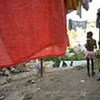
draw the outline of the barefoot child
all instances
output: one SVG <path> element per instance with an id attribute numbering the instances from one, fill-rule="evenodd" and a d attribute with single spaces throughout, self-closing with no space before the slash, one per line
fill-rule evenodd
<path id="1" fill-rule="evenodd" d="M 94 69 L 94 59 L 93 61 L 94 53 L 94 49 L 98 48 L 97 47 L 96 42 L 96 40 L 92 38 L 93 34 L 91 31 L 89 32 L 87 32 L 87 38 L 86 42 L 85 47 L 87 51 L 86 53 L 87 67 L 87 73 L 89 77 L 90 75 L 90 60 L 91 62 L 91 66 L 92 76 L 96 75 L 95 74 Z"/>

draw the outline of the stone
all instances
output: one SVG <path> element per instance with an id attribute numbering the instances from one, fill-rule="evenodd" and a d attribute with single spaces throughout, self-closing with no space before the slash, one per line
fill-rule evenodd
<path id="1" fill-rule="evenodd" d="M 1 100 L 5 99 L 5 96 L 1 96 L 0 99 Z"/>

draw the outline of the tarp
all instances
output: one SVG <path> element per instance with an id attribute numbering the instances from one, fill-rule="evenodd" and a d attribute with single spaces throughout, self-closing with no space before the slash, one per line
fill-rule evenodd
<path id="1" fill-rule="evenodd" d="M 41 58 L 51 56 L 60 56 L 65 54 L 66 50 L 66 48 L 69 43 L 68 37 L 66 31 L 66 18 L 64 0 L 0 0 L 0 67 L 7 67 L 21 62 L 28 61 L 32 59 Z"/>

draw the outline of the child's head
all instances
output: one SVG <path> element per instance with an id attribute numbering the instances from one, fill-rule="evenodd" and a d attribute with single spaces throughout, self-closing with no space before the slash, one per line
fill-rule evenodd
<path id="1" fill-rule="evenodd" d="M 90 30 L 88 33 L 87 31 L 87 38 L 92 38 L 93 34 Z"/>

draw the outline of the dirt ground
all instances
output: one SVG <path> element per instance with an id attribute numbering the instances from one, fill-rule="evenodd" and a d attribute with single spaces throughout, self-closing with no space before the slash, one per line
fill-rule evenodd
<path id="1" fill-rule="evenodd" d="M 86 68 L 77 68 L 79 67 L 72 69 L 68 70 L 64 69 L 65 70 L 59 70 L 48 72 L 46 72 L 42 78 L 40 77 L 35 76 L 32 71 L 30 72 L 26 72 L 19 74 L 15 75 L 11 75 L 9 79 L 9 77 L 0 77 L 0 100 L 100 100 L 100 82 L 95 80 L 97 79 L 97 75 L 89 77 L 86 74 Z"/>

